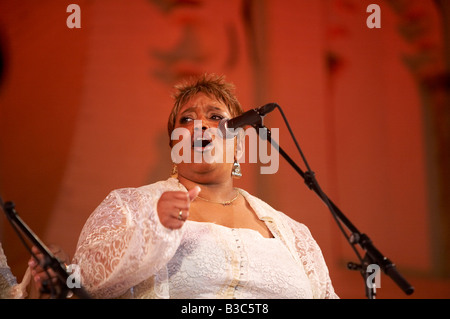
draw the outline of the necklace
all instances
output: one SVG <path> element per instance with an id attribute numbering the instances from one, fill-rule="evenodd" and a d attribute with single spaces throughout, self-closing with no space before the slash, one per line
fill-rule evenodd
<path id="1" fill-rule="evenodd" d="M 220 204 L 224 206 L 228 206 L 232 204 L 239 196 L 240 195 L 240 191 L 239 190 L 235 188 L 236 192 L 236 196 L 230 200 L 222 202 L 218 202 L 209 200 L 200 196 L 195 197 L 198 198 L 204 201 L 217 204 Z"/>

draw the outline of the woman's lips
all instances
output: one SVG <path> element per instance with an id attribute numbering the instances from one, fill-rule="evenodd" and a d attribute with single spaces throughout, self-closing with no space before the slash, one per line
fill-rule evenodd
<path id="1" fill-rule="evenodd" d="M 193 141 L 192 146 L 195 152 L 203 152 L 211 150 L 213 147 L 212 139 L 202 138 L 198 138 Z"/>

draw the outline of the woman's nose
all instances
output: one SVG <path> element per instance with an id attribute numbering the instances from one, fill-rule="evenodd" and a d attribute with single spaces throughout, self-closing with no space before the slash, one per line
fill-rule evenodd
<path id="1" fill-rule="evenodd" d="M 202 131 L 204 131 L 210 128 L 211 127 L 210 123 L 208 123 L 207 119 L 203 117 L 199 119 L 201 120 L 201 121 L 200 125 L 196 126 L 196 129 L 199 130 L 201 128 Z"/>

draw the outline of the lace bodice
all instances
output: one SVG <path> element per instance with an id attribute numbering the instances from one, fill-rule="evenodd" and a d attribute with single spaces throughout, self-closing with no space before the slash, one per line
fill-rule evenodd
<path id="1" fill-rule="evenodd" d="M 332 285 L 322 253 L 306 226 L 275 210 L 266 203 L 242 190 L 243 195 L 260 219 L 264 221 L 275 238 L 264 238 L 259 232 L 249 229 L 230 228 L 211 223 L 187 221 L 182 228 L 175 230 L 167 229 L 160 223 L 156 209 L 157 201 L 163 192 L 184 189 L 175 178 L 170 179 L 138 188 L 125 188 L 112 191 L 87 220 L 80 236 L 73 262 L 80 266 L 82 284 L 94 297 L 103 298 L 312 298 L 337 298 Z"/>

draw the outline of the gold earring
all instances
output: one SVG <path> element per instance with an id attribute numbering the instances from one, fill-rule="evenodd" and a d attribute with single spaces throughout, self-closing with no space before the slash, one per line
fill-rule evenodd
<path id="1" fill-rule="evenodd" d="M 233 164 L 232 172 L 231 173 L 232 177 L 236 178 L 237 179 L 241 178 L 242 176 L 241 168 L 239 163 L 238 163 L 236 159 Z"/>
<path id="2" fill-rule="evenodd" d="M 177 178 L 178 176 L 178 169 L 176 164 L 173 164 L 172 170 L 171 173 L 171 177 Z"/>

